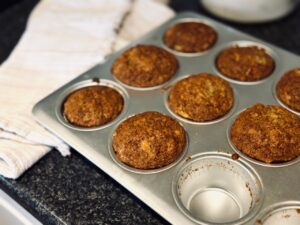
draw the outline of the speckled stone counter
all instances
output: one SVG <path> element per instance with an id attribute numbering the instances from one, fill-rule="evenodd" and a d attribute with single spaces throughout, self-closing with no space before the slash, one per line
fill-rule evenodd
<path id="1" fill-rule="evenodd" d="M 78 225 L 97 224 L 165 224 L 167 223 L 140 201 L 105 174 L 79 155 L 73 151 L 72 157 L 62 158 L 58 152 L 52 151 L 29 170 L 22 177 L 16 181 L 1 178 L 1 187 L 4 187 L 6 191 L 18 200 L 28 210 L 45 224 L 74 224 Z"/>
<path id="2" fill-rule="evenodd" d="M 65 158 L 61 157 L 57 151 L 52 151 L 36 164 L 21 177 L 16 181 L 4 178 L 0 176 L 0 187 L 7 192 L 35 216 L 44 224 L 70 224 L 83 225 L 106 224 L 168 224 L 166 221 L 99 169 L 93 165 L 79 154 L 73 151 L 71 157 Z M 297 10 L 288 17 L 276 22 L 258 25 L 240 25 L 232 23 L 227 23 L 237 28 L 295 53 L 300 54 L 300 29 L 299 25 L 300 17 L 300 10 Z M 4 61 L 17 42 L 24 29 L 28 15 L 38 0 L 23 0 L 0 13 L 0 62 Z M 208 15 L 199 5 L 197 0 L 189 1 L 176 0 L 171 2 L 171 6 L 177 11 L 191 10 Z"/>

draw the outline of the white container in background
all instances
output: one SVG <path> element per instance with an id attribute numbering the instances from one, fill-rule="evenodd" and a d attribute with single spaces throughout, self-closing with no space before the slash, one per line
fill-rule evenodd
<path id="1" fill-rule="evenodd" d="M 296 6 L 299 2 L 299 0 L 199 0 L 205 8 L 213 14 L 214 14 L 225 19 L 238 22 L 251 23 L 265 22 L 277 19 L 282 17 L 286 15 L 292 11 Z"/>

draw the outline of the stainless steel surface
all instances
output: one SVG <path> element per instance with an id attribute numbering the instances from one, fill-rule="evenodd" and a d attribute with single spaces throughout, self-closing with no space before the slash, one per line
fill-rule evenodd
<path id="1" fill-rule="evenodd" d="M 260 210 L 264 197 L 264 191 L 262 182 L 259 176 L 252 167 L 247 164 L 244 160 L 236 160 L 232 159 L 230 154 L 214 152 L 210 153 L 204 153 L 192 156 L 190 160 L 182 163 L 181 168 L 175 176 L 172 183 L 172 192 L 176 203 L 183 213 L 192 220 L 199 224 L 220 224 L 224 225 L 237 224 L 244 224 L 248 221 Z"/>
<path id="2" fill-rule="evenodd" d="M 10 197 L 4 192 L 0 189 L 0 224 L 3 225 L 43 225 L 36 219 L 28 212 Z"/>
<path id="3" fill-rule="evenodd" d="M 137 174 L 126 170 L 117 165 L 110 155 L 108 145 L 115 123 L 131 115 L 146 111 L 157 111 L 172 116 L 165 106 L 165 96 L 168 90 L 168 83 L 164 87 L 153 90 L 137 90 L 127 89 L 128 97 L 128 106 L 126 111 L 115 121 L 106 128 L 87 131 L 73 129 L 61 122 L 56 115 L 57 105 L 63 103 L 61 97 L 66 90 L 76 84 L 96 77 L 102 79 L 116 81 L 111 72 L 111 65 L 114 60 L 124 49 L 108 57 L 106 62 L 93 68 L 56 91 L 37 104 L 33 110 L 36 119 L 50 130 L 55 133 L 83 155 L 133 193 L 166 219 L 173 224 L 183 225 L 196 224 L 182 213 L 175 203 L 171 190 L 172 178 L 178 171 L 179 165 L 155 174 Z M 204 54 L 197 56 L 187 56 L 176 54 L 180 64 L 180 68 L 175 76 L 169 83 L 185 75 L 206 72 L 216 74 L 214 62 L 219 51 L 232 42 L 247 41 L 259 43 L 270 49 L 276 56 L 276 68 L 273 74 L 262 82 L 250 85 L 234 82 L 230 82 L 236 93 L 238 99 L 234 114 L 258 102 L 279 105 L 273 94 L 273 83 L 288 70 L 299 67 L 300 57 L 264 42 L 200 15 L 192 13 L 181 13 L 155 30 L 138 40 L 130 44 L 127 48 L 140 43 L 164 46 L 162 39 L 165 29 L 178 20 L 185 19 L 195 19 L 213 24 L 219 35 L 216 45 Z M 263 209 L 275 203 L 290 200 L 300 200 L 299 176 L 300 172 L 300 167 L 299 163 L 281 167 L 272 168 L 254 163 L 245 158 L 257 172 L 263 181 L 265 194 Z M 215 124 L 199 125 L 182 122 L 188 134 L 189 140 L 189 146 L 186 158 L 199 153 L 212 152 L 226 152 L 230 154 L 235 153 L 227 140 L 227 130 L 230 125 L 232 116 Z M 203 195 L 199 195 L 199 199 L 216 194 L 235 208 L 232 217 L 238 214 L 239 203 L 228 193 L 217 189 L 208 191 Z M 194 201 L 192 209 L 197 208 L 197 201 Z M 245 224 L 254 224 L 255 218 Z M 245 157 L 241 155 L 239 162 Z"/>
<path id="4" fill-rule="evenodd" d="M 296 201 L 286 201 L 288 202 L 283 202 L 275 204 L 271 206 L 266 209 L 260 214 L 258 218 L 257 225 L 296 225 L 300 224 L 300 202 Z"/>

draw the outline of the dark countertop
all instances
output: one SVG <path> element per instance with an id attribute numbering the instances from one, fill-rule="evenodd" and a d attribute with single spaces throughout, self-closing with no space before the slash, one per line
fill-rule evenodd
<path id="1" fill-rule="evenodd" d="M 103 172 L 97 168 L 79 154 L 73 151 L 71 157 L 64 158 L 56 151 L 51 151 L 16 181 L 4 178 L 0 176 L 0 187 L 8 193 L 35 216 L 44 224 L 74 224 L 78 225 L 97 224 L 169 224 L 152 210 Z M 300 8 L 297 11 L 282 20 L 271 23 L 258 25 L 242 25 L 231 23 L 227 23 L 234 27 L 258 37 L 295 53 L 300 54 L 300 30 L 299 26 L 300 16 Z M 25 28 L 27 18 L 31 10 L 38 1 L 36 0 L 24 0 L 16 3 L 0 13 L 0 63 L 4 61 L 17 42 Z M 171 6 L 177 11 L 183 11 L 190 10 L 202 13 L 208 15 L 199 5 L 197 0 L 189 1 L 173 0 Z"/>

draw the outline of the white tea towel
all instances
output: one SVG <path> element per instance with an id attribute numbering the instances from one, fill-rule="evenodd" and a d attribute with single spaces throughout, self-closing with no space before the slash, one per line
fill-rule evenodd
<path id="1" fill-rule="evenodd" d="M 54 147 L 64 156 L 70 155 L 69 147 L 58 138 L 54 136 L 35 122 L 31 114 L 31 109 L 36 102 L 75 77 L 79 75 L 104 59 L 106 55 L 119 48 L 130 41 L 138 37 L 173 16 L 174 12 L 160 2 L 162 0 L 83 0 L 74 0 L 70 1 L 60 0 L 42 0 L 33 11 L 28 22 L 26 30 L 16 47 L 7 60 L 0 66 L 0 102 L 1 106 L 0 111 L 0 174 L 6 177 L 16 179 L 44 155 Z"/>

